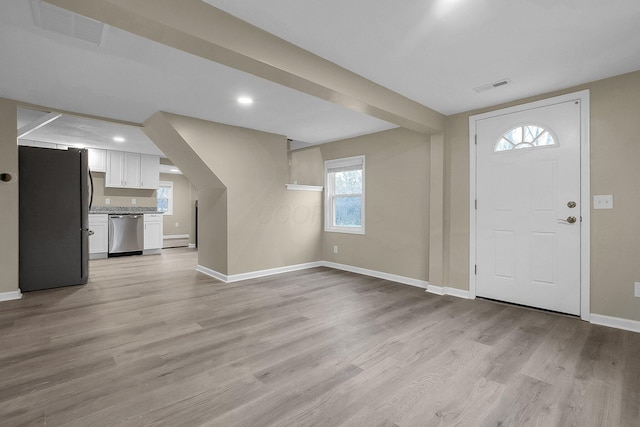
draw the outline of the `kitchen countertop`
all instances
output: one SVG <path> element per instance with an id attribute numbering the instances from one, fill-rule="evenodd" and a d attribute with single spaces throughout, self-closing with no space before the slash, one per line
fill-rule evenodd
<path id="1" fill-rule="evenodd" d="M 108 206 L 95 206 L 90 209 L 89 214 L 162 214 L 162 212 L 157 211 L 156 207 L 138 207 L 132 206 L 128 207 Z"/>

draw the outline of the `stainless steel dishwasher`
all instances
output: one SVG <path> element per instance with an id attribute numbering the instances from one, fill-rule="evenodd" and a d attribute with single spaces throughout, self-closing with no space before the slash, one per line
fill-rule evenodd
<path id="1" fill-rule="evenodd" d="M 109 249 L 108 256 L 128 254 L 141 254 L 144 247 L 144 216 L 141 214 L 125 214 L 121 215 L 109 215 Z"/>

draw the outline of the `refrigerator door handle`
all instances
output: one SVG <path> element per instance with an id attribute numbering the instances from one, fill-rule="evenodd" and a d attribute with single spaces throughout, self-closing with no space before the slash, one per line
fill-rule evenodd
<path id="1" fill-rule="evenodd" d="M 88 172 L 90 183 L 90 194 L 89 209 L 91 209 L 92 208 L 94 192 L 94 185 L 92 176 L 90 171 Z"/>

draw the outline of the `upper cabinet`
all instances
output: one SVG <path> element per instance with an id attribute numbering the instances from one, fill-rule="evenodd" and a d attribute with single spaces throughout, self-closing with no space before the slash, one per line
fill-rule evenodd
<path id="1" fill-rule="evenodd" d="M 154 155 L 140 154 L 140 188 L 147 189 L 159 189 L 159 157 Z"/>
<path id="2" fill-rule="evenodd" d="M 94 172 L 106 172 L 107 155 L 107 151 L 102 149 L 88 148 L 88 155 L 89 169 Z"/>
<path id="3" fill-rule="evenodd" d="M 140 154 L 136 153 L 132 153 L 124 152 L 124 168 L 123 187 L 128 188 L 140 188 Z"/>
<path id="4" fill-rule="evenodd" d="M 106 160 L 106 170 L 105 187 L 128 188 L 157 189 L 159 181 L 159 157 L 151 155 L 113 151 L 107 151 Z"/>
<path id="5" fill-rule="evenodd" d="M 125 187 L 124 182 L 124 152 L 108 151 L 106 158 L 106 164 L 105 187 L 116 187 L 120 188 Z"/>

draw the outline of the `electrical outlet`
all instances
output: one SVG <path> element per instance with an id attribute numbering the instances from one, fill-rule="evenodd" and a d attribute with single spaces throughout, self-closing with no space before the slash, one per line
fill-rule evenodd
<path id="1" fill-rule="evenodd" d="M 110 205 L 110 198 L 105 198 L 105 203 L 106 205 Z"/>
<path id="2" fill-rule="evenodd" d="M 137 203 L 137 200 L 134 198 L 131 199 L 131 204 L 134 205 L 138 204 Z"/>
<path id="3" fill-rule="evenodd" d="M 593 196 L 593 208 L 596 209 L 613 209 L 613 195 L 597 195 Z"/>
<path id="4" fill-rule="evenodd" d="M 640 297 L 640 282 L 635 282 L 635 287 L 634 296 L 636 297 Z"/>
<path id="5" fill-rule="evenodd" d="M 175 224 L 175 227 L 179 227 L 179 223 L 177 221 Z"/>
<path id="6" fill-rule="evenodd" d="M 338 253 L 338 245 L 334 245 L 333 249 L 333 253 L 336 254 Z"/>

